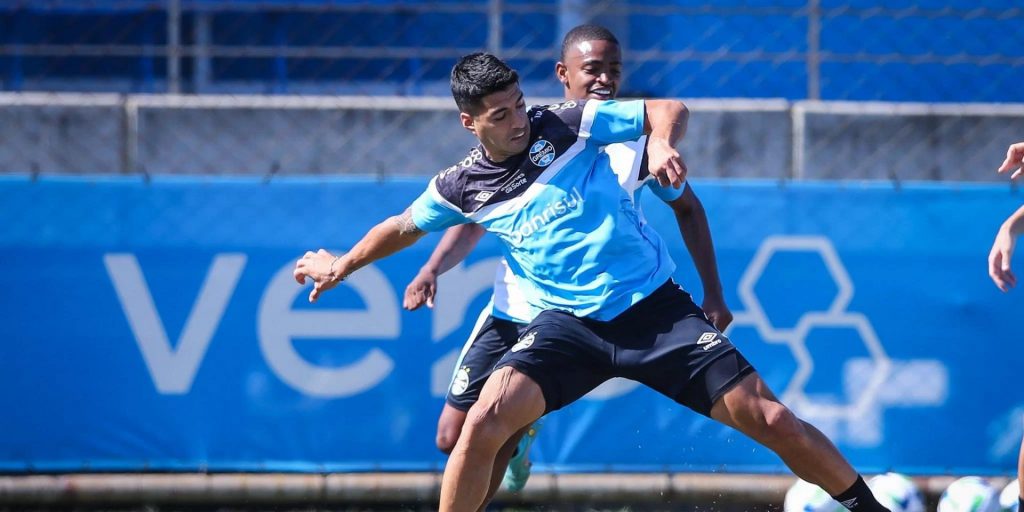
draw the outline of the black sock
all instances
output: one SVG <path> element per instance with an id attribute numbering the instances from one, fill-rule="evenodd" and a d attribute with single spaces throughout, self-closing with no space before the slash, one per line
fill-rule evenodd
<path id="1" fill-rule="evenodd" d="M 1018 506 L 1018 511 L 1024 511 L 1024 497 L 1019 497 L 1018 500 L 1019 505 Z"/>
<path id="2" fill-rule="evenodd" d="M 845 491 L 832 497 L 850 511 L 863 512 L 890 512 L 886 508 L 879 503 L 862 477 L 858 475 L 857 479 L 851 487 Z"/>

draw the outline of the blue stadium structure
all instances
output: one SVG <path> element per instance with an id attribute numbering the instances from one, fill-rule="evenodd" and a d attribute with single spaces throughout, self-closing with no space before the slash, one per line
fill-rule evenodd
<path id="1" fill-rule="evenodd" d="M 285 0 L 40 0 L 36 1 L 0 0 L 0 90 L 93 90 L 127 92 L 337 93 L 419 95 L 446 94 L 445 83 L 452 62 L 463 53 L 488 48 L 511 60 L 538 94 L 560 95 L 550 83 L 551 63 L 565 27 L 591 19 L 613 27 L 629 53 L 627 93 L 661 96 L 953 102 L 1024 102 L 1024 36 L 1021 32 L 1024 10 L 1018 0 L 728 0 L 716 2 L 640 0 L 613 3 L 588 0 L 423 1 Z"/>

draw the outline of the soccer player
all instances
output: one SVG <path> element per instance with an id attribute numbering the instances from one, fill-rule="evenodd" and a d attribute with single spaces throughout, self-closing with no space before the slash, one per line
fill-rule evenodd
<path id="1" fill-rule="evenodd" d="M 1017 238 L 1024 232 L 1024 207 L 1023 205 L 1003 222 L 997 234 L 989 255 L 989 275 L 998 288 L 1004 292 L 1016 285 L 1016 278 L 1011 269 L 1011 262 Z M 1003 164 L 999 167 L 998 172 L 1003 173 L 1012 171 L 1011 180 L 1024 174 L 1024 142 L 1019 142 L 1010 146 Z M 1024 438 L 1019 454 L 1018 460 L 1019 510 L 1024 511 Z"/>
<path id="2" fill-rule="evenodd" d="M 293 275 L 300 284 L 312 279 L 311 302 L 361 267 L 411 245 L 427 231 L 437 231 L 462 223 L 476 222 L 501 239 L 505 257 L 531 307 L 542 311 L 500 361 L 471 409 L 442 478 L 441 511 L 476 511 L 484 504 L 496 453 L 515 433 L 544 415 L 571 403 L 609 378 L 624 377 L 639 381 L 679 403 L 734 428 L 773 450 L 798 476 L 823 488 L 851 511 L 884 511 L 864 481 L 825 436 L 783 406 L 737 349 L 670 278 L 675 267 L 660 236 L 639 217 L 614 173 L 608 169 L 602 147 L 647 136 L 648 169 L 662 185 L 681 186 L 687 171 L 673 146 L 685 132 L 688 113 L 682 102 L 666 100 L 616 101 L 581 100 L 526 110 L 516 72 L 491 54 L 475 53 L 462 58 L 453 69 L 451 85 L 463 125 L 481 141 L 462 162 L 439 173 L 407 211 L 376 226 L 345 255 L 335 256 L 326 251 L 308 252 L 297 262 Z"/>
<path id="3" fill-rule="evenodd" d="M 469 409 L 476 400 L 491 370 L 503 354 L 514 345 L 534 315 L 515 282 L 515 278 L 502 258 L 496 273 L 491 301 L 484 309 L 460 355 L 437 427 L 437 447 L 447 455 L 454 448 Z M 680 230 L 704 286 L 703 310 L 719 330 L 725 330 L 733 317 L 724 301 L 707 220 L 701 203 L 687 183 L 680 189 L 661 186 L 649 173 L 643 162 L 645 136 L 641 140 L 612 145 L 605 148 L 610 164 L 640 215 L 640 195 L 645 185 L 673 209 Z M 606 27 L 588 24 L 575 27 L 565 35 L 561 48 L 561 59 L 555 66 L 555 76 L 563 85 L 565 100 L 584 99 L 608 100 L 616 97 L 622 81 L 622 56 L 618 40 Z M 431 306 L 437 287 L 437 277 L 461 262 L 485 233 L 484 228 L 476 224 L 463 224 L 448 229 L 428 261 L 406 288 L 403 305 L 413 311 L 425 303 Z M 528 427 L 525 435 L 517 434 L 498 452 L 489 497 L 497 490 L 497 476 L 504 475 L 503 482 L 508 490 L 517 491 L 523 488 L 530 474 L 529 450 L 540 425 Z"/>

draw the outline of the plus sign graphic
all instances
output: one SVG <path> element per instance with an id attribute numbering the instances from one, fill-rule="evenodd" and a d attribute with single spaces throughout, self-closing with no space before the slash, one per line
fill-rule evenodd
<path id="1" fill-rule="evenodd" d="M 867 316 L 847 309 L 855 293 L 855 287 L 846 269 L 828 238 L 816 236 L 771 236 L 763 241 L 739 282 L 739 294 L 744 310 L 735 313 L 734 321 L 726 332 L 727 336 L 735 327 L 753 327 L 766 343 L 786 345 L 798 365 L 780 398 L 799 415 L 812 422 L 832 438 L 857 446 L 872 447 L 883 442 L 884 410 L 891 407 L 923 407 L 940 405 L 946 401 L 948 384 L 947 368 L 941 361 L 924 359 L 904 360 L 891 360 Z M 770 270 L 773 256 L 788 252 L 811 253 L 819 257 L 838 291 L 823 311 L 804 311 L 793 327 L 778 327 L 772 320 L 756 294 L 755 285 Z M 807 345 L 808 336 L 815 328 L 830 329 L 846 329 L 854 332 L 868 354 L 867 358 L 849 358 L 842 364 L 842 385 L 831 393 L 809 393 L 806 387 L 815 368 L 815 360 Z"/>

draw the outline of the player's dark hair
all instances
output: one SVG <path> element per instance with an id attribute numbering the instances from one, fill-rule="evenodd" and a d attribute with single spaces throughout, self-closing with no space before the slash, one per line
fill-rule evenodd
<path id="1" fill-rule="evenodd" d="M 504 62 L 492 54 L 479 52 L 467 55 L 461 58 L 452 69 L 451 76 L 451 89 L 453 97 L 461 112 L 472 113 L 480 107 L 485 96 L 505 89 L 519 81 L 518 74 Z"/>
<path id="2" fill-rule="evenodd" d="M 620 43 L 611 31 L 605 27 L 593 24 L 583 24 L 575 27 L 568 32 L 563 39 L 561 50 L 561 60 L 564 62 L 569 49 L 580 42 L 589 41 L 608 41 L 620 47 Z"/>

